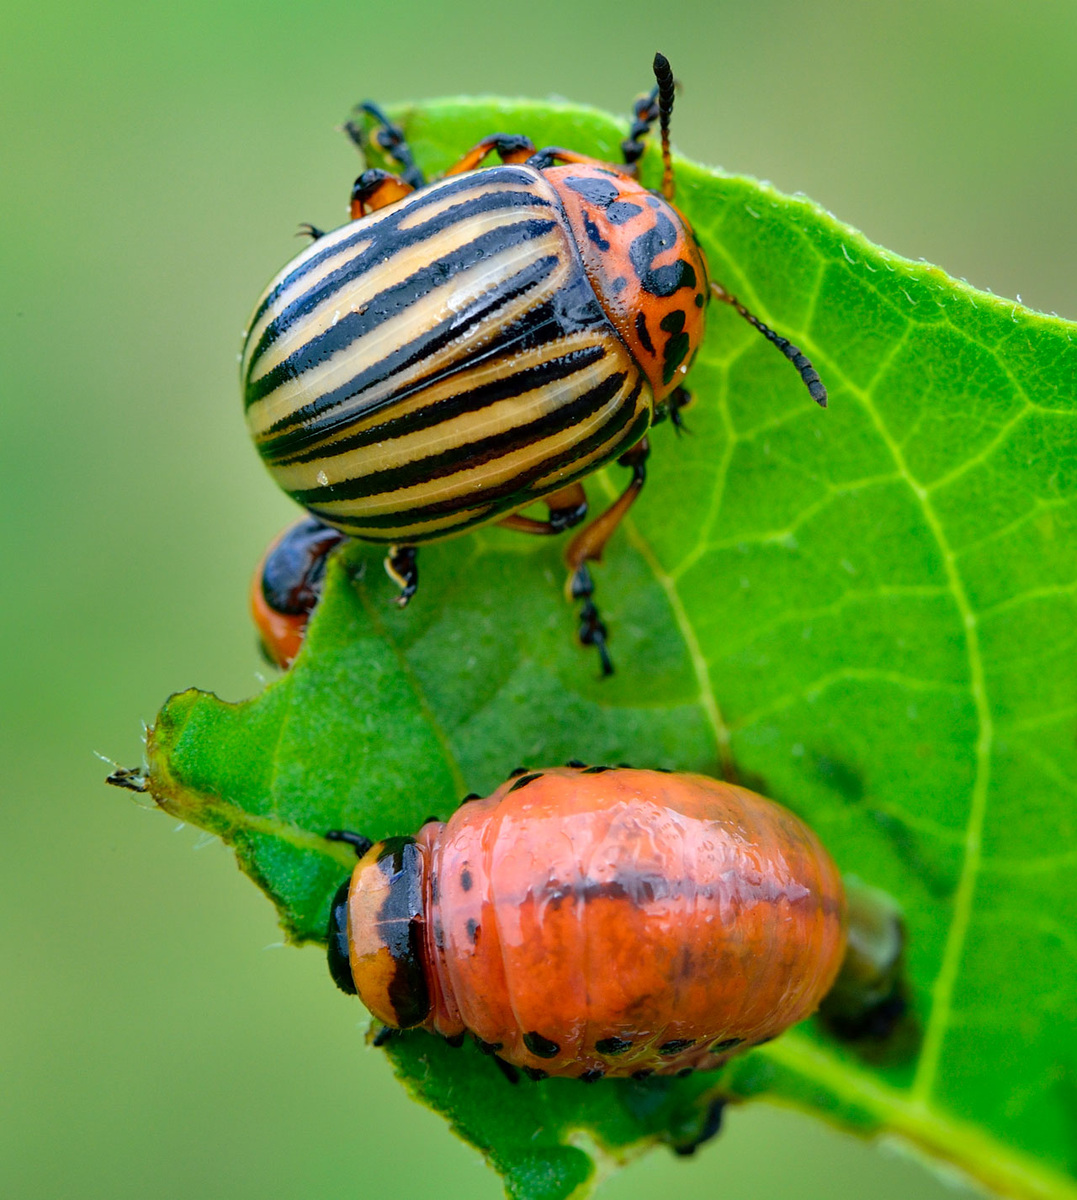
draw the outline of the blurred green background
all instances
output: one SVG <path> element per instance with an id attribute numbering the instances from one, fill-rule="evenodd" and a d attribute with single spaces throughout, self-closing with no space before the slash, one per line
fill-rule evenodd
<path id="1" fill-rule="evenodd" d="M 408 1102 L 378 1054 L 363 1047 L 359 1008 L 332 988 L 319 953 L 282 948 L 271 908 L 220 847 L 106 789 L 96 751 L 133 766 L 140 756 L 140 728 L 170 691 L 194 684 L 238 700 L 261 686 L 246 610 L 247 580 L 264 544 L 293 514 L 259 466 L 242 427 L 235 363 L 241 329 L 260 287 L 297 250 L 296 223 L 340 224 L 358 159 L 335 128 L 355 101 L 484 92 L 565 97 L 625 113 L 661 47 L 684 84 L 673 131 L 683 153 L 806 192 L 883 244 L 1045 310 L 1077 317 L 1077 7 L 1072 3 L 908 0 L 903 4 L 669 1 L 665 3 L 436 4 L 426 0 L 291 3 L 4 4 L 0 45 L 0 125 L 3 129 L 0 318 L 4 674 L 0 777 L 0 1192 L 11 1197 L 343 1197 L 498 1196 L 498 1181 L 435 1117 Z M 675 1189 L 681 1198 L 950 1197 L 955 1194 L 913 1161 L 862 1144 L 796 1115 L 757 1105 L 731 1115 L 725 1135 L 687 1165 L 657 1152 L 606 1187 L 609 1200 Z"/>

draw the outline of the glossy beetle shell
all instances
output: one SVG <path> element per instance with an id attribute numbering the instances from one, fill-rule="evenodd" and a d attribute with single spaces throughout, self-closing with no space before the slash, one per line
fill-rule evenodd
<path id="1" fill-rule="evenodd" d="M 249 325 L 241 368 L 248 424 L 260 454 L 281 487 L 325 523 L 368 541 L 412 544 L 443 537 L 497 519 L 588 475 L 622 454 L 645 434 L 659 402 L 678 384 L 702 337 L 706 274 L 699 248 L 674 207 L 619 172 L 580 165 L 546 168 L 504 165 L 442 179 L 319 239 L 280 273 L 261 298 Z"/>
<path id="2" fill-rule="evenodd" d="M 420 1024 L 451 1039 L 467 1030 L 503 1059 L 535 1073 L 597 1077 L 714 1067 L 737 1050 L 771 1039 L 815 1010 L 836 976 L 845 949 L 845 899 L 838 870 L 812 831 L 784 808 L 747 790 L 700 776 L 641 770 L 556 768 L 519 776 L 484 799 L 466 802 L 447 823 L 428 822 L 409 843 L 410 866 L 404 868 L 397 839 L 373 846 L 355 869 L 346 901 L 351 974 L 360 997 L 388 1025 Z"/>

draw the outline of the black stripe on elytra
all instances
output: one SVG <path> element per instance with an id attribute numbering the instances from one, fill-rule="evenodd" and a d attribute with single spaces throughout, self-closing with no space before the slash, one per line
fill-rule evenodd
<path id="1" fill-rule="evenodd" d="M 446 477 L 507 455 L 581 421 L 608 403 L 618 392 L 627 378 L 626 372 L 618 372 L 609 375 L 573 401 L 535 419 L 494 435 L 473 441 L 465 441 L 438 453 L 415 459 L 399 466 L 369 473 L 347 481 L 291 492 L 292 497 L 304 505 L 381 495 Z M 474 505 L 476 497 L 470 494 L 462 499 L 468 507 Z M 486 501 L 488 493 L 484 491 L 481 498 Z"/>
<path id="2" fill-rule="evenodd" d="M 603 358 L 606 352 L 602 344 L 582 348 L 492 380 L 488 383 L 439 399 L 405 414 L 395 415 L 390 412 L 384 421 L 324 447 L 315 447 L 287 457 L 263 455 L 274 465 L 289 465 L 336 456 L 369 445 L 386 442 L 445 422 L 466 413 L 476 413 L 489 406 L 570 377 Z M 394 401 L 400 402 L 401 394 L 395 394 Z"/>
<path id="3" fill-rule="evenodd" d="M 357 279 L 375 269 L 384 266 L 396 255 L 414 250 L 435 235 L 457 224 L 461 224 L 480 214 L 510 209 L 532 209 L 536 207 L 552 207 L 547 201 L 536 198 L 525 192 L 500 192 L 494 191 L 454 206 L 421 225 L 405 230 L 382 231 L 378 239 L 322 278 L 307 292 L 293 300 L 267 323 L 250 358 L 249 376 L 261 357 L 279 338 Z"/>
<path id="4" fill-rule="evenodd" d="M 351 233 L 312 255 L 288 274 L 265 296 L 252 317 L 249 328 L 253 329 L 259 320 L 284 292 L 305 276 L 343 252 L 374 237 L 374 244 L 351 260 L 373 259 L 375 263 L 384 259 L 384 253 L 378 254 L 375 247 L 389 234 L 408 241 L 399 240 L 397 247 L 423 240 L 435 231 L 432 224 L 447 215 L 441 214 L 429 221 L 401 232 L 398 227 L 403 219 L 411 220 L 425 208 L 459 193 L 473 190 L 478 186 L 496 184 L 519 184 L 528 189 L 534 188 L 534 175 L 517 169 L 495 167 L 485 171 L 481 182 L 473 178 L 445 181 L 411 196 L 402 208 L 378 220 L 355 227 Z M 532 190 L 525 193 L 533 204 L 544 207 L 552 205 L 540 194 Z M 450 217 L 445 224 L 452 224 L 459 216 Z M 461 206 L 453 206 L 447 213 L 457 212 Z M 518 197 L 520 192 L 505 192 Z"/>
<path id="5" fill-rule="evenodd" d="M 529 219 L 489 230 L 438 259 L 425 265 L 411 275 L 377 294 L 358 312 L 349 312 L 328 329 L 311 339 L 259 378 L 248 382 L 246 390 L 246 406 L 250 405 L 270 394 L 285 381 L 293 379 L 323 363 L 354 342 L 423 299 L 430 291 L 480 263 L 489 256 L 509 247 L 540 238 L 557 226 L 552 220 Z"/>
<path id="6" fill-rule="evenodd" d="M 654 216 L 654 225 L 632 240 L 629 247 L 629 258 L 644 291 L 663 298 L 670 296 L 683 287 L 695 287 L 696 275 L 691 265 L 682 259 L 660 267 L 653 267 L 654 260 L 662 253 L 675 247 L 677 243 L 677 230 L 670 218 L 660 211 L 655 211 Z"/>
<path id="7" fill-rule="evenodd" d="M 465 344 L 474 339 L 478 327 L 520 296 L 543 284 L 558 264 L 556 256 L 548 256 L 530 265 L 505 283 L 479 299 L 462 314 L 454 314 L 389 353 L 342 384 L 280 418 L 257 441 L 262 456 L 283 458 L 297 454 L 345 426 L 392 406 L 462 370 L 512 348 L 521 349 L 536 348 L 550 342 L 562 332 L 556 306 L 549 301 L 535 305 L 520 318 L 503 326 L 479 353 L 465 353 L 442 370 L 422 378 L 367 405 L 342 406 L 364 390 L 378 385 L 460 339 Z"/>
<path id="8" fill-rule="evenodd" d="M 422 879 L 423 863 L 422 854 L 412 837 L 392 837 L 383 841 L 376 862 L 388 884 L 385 898 L 377 915 L 376 930 L 393 963 L 393 973 L 387 984 L 388 999 L 399 1027 L 406 1028 L 420 1023 L 430 1012 L 430 1001 L 422 960 L 421 916 L 423 912 Z"/>
<path id="9" fill-rule="evenodd" d="M 374 531 L 378 529 L 407 530 L 408 540 L 421 541 L 441 538 L 489 521 L 495 514 L 519 507 L 527 498 L 528 484 L 579 459 L 583 459 L 622 429 L 630 421 L 642 384 L 640 380 L 631 394 L 609 421 L 581 442 L 495 489 L 485 490 L 482 496 L 483 509 L 478 513 L 425 534 L 412 528 L 414 524 L 438 518 L 462 509 L 474 509 L 476 502 L 475 496 L 458 497 L 391 513 L 349 520 L 347 516 L 312 507 L 310 512 L 367 541 L 388 544 L 402 540 L 400 531 L 381 538 Z M 645 409 L 633 421 L 626 434 L 600 463 L 587 462 L 575 472 L 569 472 L 553 487 L 546 487 L 535 498 L 589 475 L 643 436 L 650 423 L 650 411 Z"/>

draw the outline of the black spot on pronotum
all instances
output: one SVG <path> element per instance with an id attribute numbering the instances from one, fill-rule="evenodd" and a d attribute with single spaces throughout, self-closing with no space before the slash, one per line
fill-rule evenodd
<path id="1" fill-rule="evenodd" d="M 522 1069 L 526 1076 L 533 1081 L 540 1081 L 548 1078 L 550 1073 L 540 1068 L 536 1068 L 523 1065 Z"/>
<path id="2" fill-rule="evenodd" d="M 720 1040 L 714 1043 L 710 1047 L 711 1053 L 723 1053 L 733 1049 L 743 1044 L 743 1039 L 734 1037 Z"/>
<path id="3" fill-rule="evenodd" d="M 470 891 L 473 884 L 472 876 L 468 868 L 465 867 L 461 872 L 460 877 L 460 885 L 463 891 L 466 892 Z"/>
<path id="4" fill-rule="evenodd" d="M 654 347 L 646 322 L 645 314 L 642 311 L 637 314 L 635 322 L 635 329 L 641 343 L 646 351 L 651 354 L 655 353 Z"/>
<path id="5" fill-rule="evenodd" d="M 633 1041 L 616 1036 L 598 1040 L 595 1044 L 595 1049 L 598 1054 L 605 1056 L 614 1056 L 624 1053 L 632 1047 Z"/>
<path id="6" fill-rule="evenodd" d="M 657 212 L 653 226 L 635 238 L 629 246 L 629 258 L 645 292 L 664 298 L 670 296 L 683 287 L 696 288 L 696 274 L 691 264 L 681 259 L 659 267 L 654 266 L 654 260 L 662 253 L 673 249 L 677 243 L 677 231 L 671 220 L 663 213 Z"/>
<path id="7" fill-rule="evenodd" d="M 674 375 L 686 356 L 690 347 L 689 335 L 684 331 L 685 315 L 682 310 L 675 310 L 665 315 L 659 326 L 671 335 L 666 341 L 663 353 L 663 382 L 667 384 L 671 382 Z"/>
<path id="8" fill-rule="evenodd" d="M 621 200 L 610 204 L 606 210 L 606 217 L 612 224 L 619 225 L 624 224 L 643 211 L 642 207 L 630 201 Z"/>
<path id="9" fill-rule="evenodd" d="M 694 1044 L 695 1039 L 672 1039 L 660 1045 L 658 1049 L 660 1054 L 664 1056 L 673 1056 L 690 1047 Z"/>
<path id="10" fill-rule="evenodd" d="M 472 945 L 476 944 L 480 927 L 478 923 L 475 919 L 471 918 L 466 921 L 466 933 L 468 938 Z"/>
<path id="11" fill-rule="evenodd" d="M 583 214 L 584 229 L 589 239 L 600 251 L 605 252 L 610 249 L 610 242 L 602 236 L 601 232 L 598 227 L 585 210 Z"/>
<path id="12" fill-rule="evenodd" d="M 586 177 L 566 176 L 563 181 L 566 186 L 591 203 L 601 208 L 605 208 L 615 201 L 618 194 L 618 189 L 612 182 Z"/>
<path id="13" fill-rule="evenodd" d="M 556 1057 L 559 1053 L 561 1048 L 558 1044 L 535 1031 L 531 1031 L 523 1034 L 523 1041 L 528 1050 L 537 1057 L 548 1059 Z"/>
<path id="14" fill-rule="evenodd" d="M 352 974 L 350 962 L 347 932 L 347 905 L 350 885 L 350 881 L 346 881 L 338 888 L 330 907 L 330 915 L 327 928 L 328 949 L 327 954 L 330 974 L 337 986 L 347 994 L 355 995 L 357 991 Z"/>
<path id="15" fill-rule="evenodd" d="M 514 792 L 526 786 L 535 780 L 541 778 L 541 772 L 536 773 L 526 774 L 516 779 L 516 780 L 509 789 L 509 793 Z"/>
<path id="16" fill-rule="evenodd" d="M 579 1080 L 584 1083 L 592 1083 L 602 1079 L 605 1075 L 605 1071 L 600 1068 L 592 1068 L 582 1073 L 578 1076 Z"/>
<path id="17" fill-rule="evenodd" d="M 667 313 L 660 322 L 660 328 L 664 331 L 673 334 L 680 332 L 684 328 L 685 320 L 685 313 L 681 310 L 677 309 Z"/>

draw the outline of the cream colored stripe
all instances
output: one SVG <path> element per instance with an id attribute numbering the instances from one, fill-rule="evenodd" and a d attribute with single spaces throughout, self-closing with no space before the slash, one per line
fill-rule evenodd
<path id="1" fill-rule="evenodd" d="M 544 282 L 494 313 L 468 341 L 468 354 L 481 345 L 480 337 L 490 338 L 508 323 L 514 310 L 520 315 L 538 302 L 537 296 L 552 294 L 566 279 L 570 261 L 561 231 L 555 229 L 545 236 L 508 247 L 431 291 L 392 319 L 381 324 L 316 367 L 285 383 L 247 410 L 247 419 L 255 439 L 303 406 L 336 389 L 440 323 L 466 311 L 481 298 L 502 288 L 511 278 L 542 257 L 555 255 L 560 261 Z M 431 358 L 367 390 L 334 411 L 341 421 L 405 386 L 408 377 L 421 378 L 434 367 Z M 442 364 L 450 363 L 460 355 L 459 344 L 446 346 L 440 353 Z M 462 331 L 465 327 L 466 316 L 460 318 Z"/>

